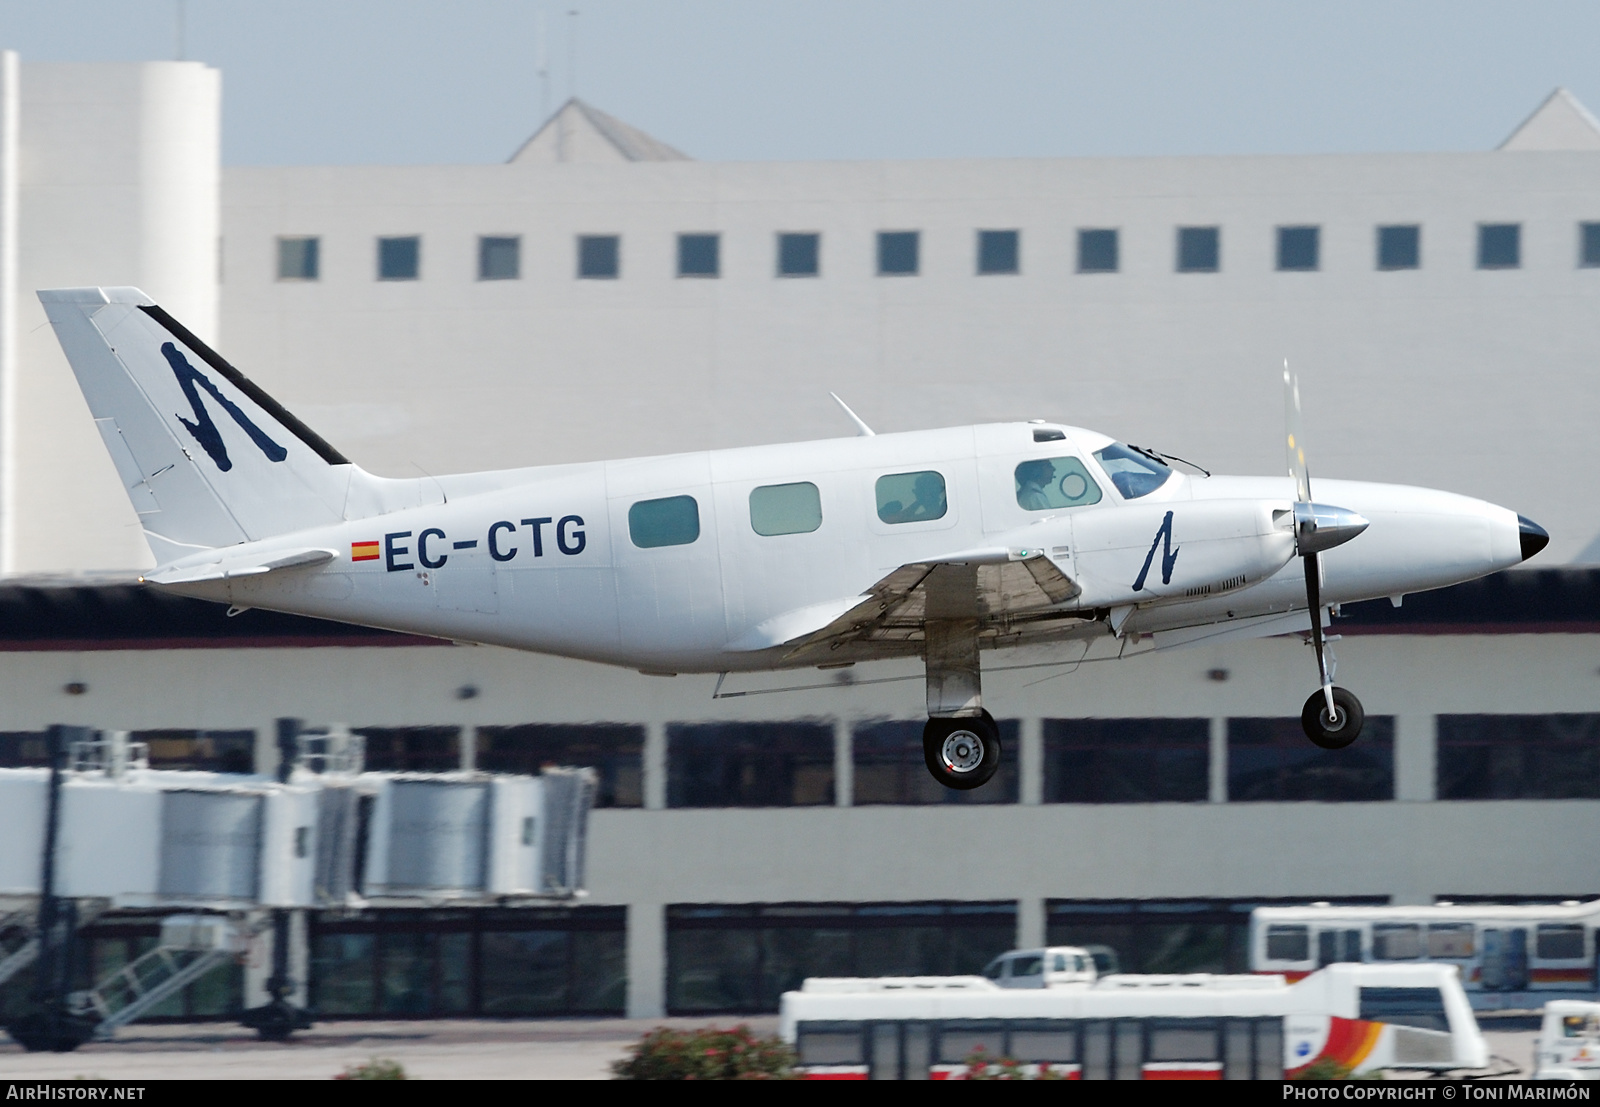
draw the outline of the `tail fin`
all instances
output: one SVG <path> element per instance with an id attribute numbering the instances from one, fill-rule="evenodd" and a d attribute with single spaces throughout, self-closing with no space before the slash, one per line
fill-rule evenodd
<path id="1" fill-rule="evenodd" d="M 353 480 L 372 480 L 134 287 L 43 290 L 38 293 L 159 562 L 164 564 L 200 549 L 230 545 L 343 520 Z"/>

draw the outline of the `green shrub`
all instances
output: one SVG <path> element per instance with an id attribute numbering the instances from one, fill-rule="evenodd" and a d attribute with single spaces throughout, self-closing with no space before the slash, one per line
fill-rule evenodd
<path id="1" fill-rule="evenodd" d="M 1047 1065 L 1041 1065 L 1035 1073 L 1024 1068 L 1020 1061 L 1009 1057 L 990 1058 L 980 1045 L 965 1058 L 966 1072 L 954 1079 L 977 1080 L 1055 1080 L 1064 1079 L 1063 1075 Z"/>
<path id="2" fill-rule="evenodd" d="M 406 1080 L 407 1076 L 403 1066 L 398 1062 L 386 1059 L 373 1058 L 365 1063 L 346 1067 L 344 1071 L 333 1078 L 340 1080 Z"/>
<path id="3" fill-rule="evenodd" d="M 1382 1073 L 1373 1069 L 1355 1075 L 1352 1068 L 1328 1057 L 1320 1057 L 1290 1078 L 1297 1080 L 1314 1080 L 1383 1079 Z"/>
<path id="4" fill-rule="evenodd" d="M 612 1072 L 617 1079 L 649 1080 L 734 1079 L 794 1079 L 795 1052 L 778 1038 L 758 1038 L 745 1026 L 741 1025 L 727 1030 L 709 1027 L 686 1031 L 658 1028 L 648 1033 L 632 1047 L 628 1057 L 613 1063 Z"/>

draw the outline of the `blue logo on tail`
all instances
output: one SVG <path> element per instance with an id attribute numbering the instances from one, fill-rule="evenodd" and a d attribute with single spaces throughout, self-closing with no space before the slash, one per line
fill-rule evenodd
<path id="1" fill-rule="evenodd" d="M 256 426 L 238 406 L 225 397 L 209 379 L 193 367 L 172 342 L 162 343 L 161 351 L 171 365 L 177 380 L 192 408 L 196 421 L 192 422 L 180 415 L 175 415 L 222 471 L 230 471 L 233 465 L 219 431 L 203 403 L 195 386 L 199 385 L 216 401 L 272 462 L 280 462 L 286 459 L 287 451 Z"/>

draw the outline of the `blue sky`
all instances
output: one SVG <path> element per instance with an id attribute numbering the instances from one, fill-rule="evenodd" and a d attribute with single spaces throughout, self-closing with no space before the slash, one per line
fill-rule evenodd
<path id="1" fill-rule="evenodd" d="M 187 54 L 224 72 L 224 158 L 231 164 L 450 163 L 503 161 L 541 118 L 540 56 L 548 59 L 550 99 L 558 104 L 574 85 L 583 98 L 699 158 L 714 160 L 831 159 L 1487 149 L 1496 144 L 1558 84 L 1600 111 L 1600 3 L 1576 2 L 1202 0 L 1095 4 L 1030 0 L 581 0 L 550 4 L 530 0 L 184 0 Z M 175 56 L 178 0 L 0 0 L 0 43 L 30 61 L 159 59 Z"/>

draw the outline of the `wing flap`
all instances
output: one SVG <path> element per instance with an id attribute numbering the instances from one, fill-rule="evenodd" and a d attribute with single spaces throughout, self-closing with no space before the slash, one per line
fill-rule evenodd
<path id="1" fill-rule="evenodd" d="M 906 643 L 908 654 L 920 648 L 927 618 L 978 618 L 981 635 L 1015 640 L 1082 624 L 1083 615 L 1060 608 L 1081 593 L 1081 587 L 1039 551 L 982 550 L 899 566 L 859 595 L 802 607 L 766 620 L 725 648 L 738 652 L 788 647 L 783 660 L 796 664 L 819 663 L 848 658 L 846 647 L 855 642 Z"/>

